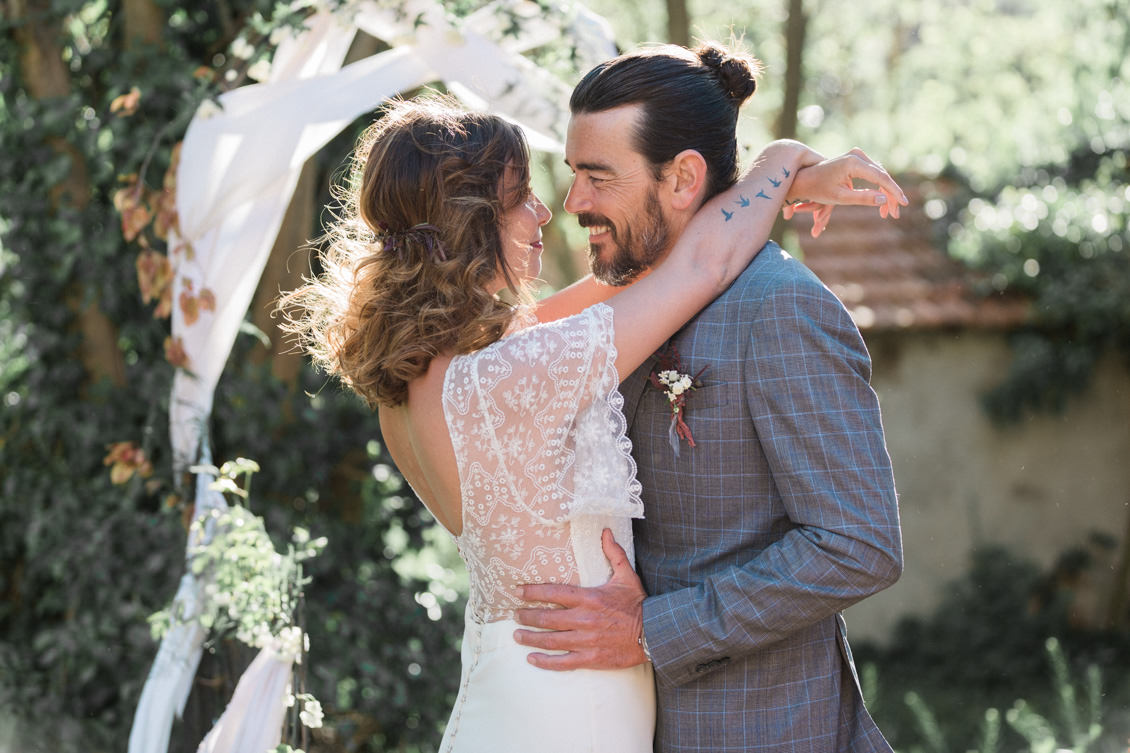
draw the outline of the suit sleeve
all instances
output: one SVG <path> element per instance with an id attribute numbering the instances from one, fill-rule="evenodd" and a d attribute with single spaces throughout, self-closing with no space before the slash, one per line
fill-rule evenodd
<path id="1" fill-rule="evenodd" d="M 765 647 L 836 613 L 897 581 L 902 569 L 901 539 L 893 474 L 885 444 L 877 398 L 870 385 L 870 359 L 858 330 L 836 296 L 813 279 L 792 279 L 767 288 L 750 331 L 744 378 L 750 416 L 790 526 L 785 534 L 742 565 L 719 571 L 701 583 L 644 600 L 644 629 L 659 680 L 679 685 Z M 747 500 L 748 505 L 766 504 L 767 500 Z"/>

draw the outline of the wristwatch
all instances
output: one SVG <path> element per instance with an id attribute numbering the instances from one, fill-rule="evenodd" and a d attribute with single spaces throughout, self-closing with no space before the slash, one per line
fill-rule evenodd
<path id="1" fill-rule="evenodd" d="M 653 662 L 652 657 L 647 642 L 646 638 L 641 629 L 641 633 L 637 640 L 638 645 L 640 646 L 648 662 Z"/>

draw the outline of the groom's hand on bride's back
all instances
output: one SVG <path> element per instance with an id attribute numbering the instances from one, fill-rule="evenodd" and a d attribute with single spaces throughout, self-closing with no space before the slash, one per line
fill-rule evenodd
<path id="1" fill-rule="evenodd" d="M 518 595 L 526 601 L 556 604 L 563 608 L 529 608 L 517 610 L 516 620 L 521 624 L 538 630 L 518 629 L 514 635 L 518 643 L 538 649 L 568 651 L 563 654 L 530 653 L 528 659 L 531 664 L 545 669 L 564 670 L 583 668 L 609 669 L 630 667 L 647 661 L 640 642 L 642 634 L 642 603 L 646 594 L 624 551 L 615 541 L 607 528 L 602 534 L 602 545 L 613 571 L 610 580 L 602 586 L 590 588 L 568 585 L 546 584 L 524 585 Z"/>

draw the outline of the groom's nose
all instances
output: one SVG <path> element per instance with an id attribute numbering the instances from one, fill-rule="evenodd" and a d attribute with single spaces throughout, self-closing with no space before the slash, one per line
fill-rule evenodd
<path id="1" fill-rule="evenodd" d="M 573 180 L 564 202 L 563 206 L 566 211 L 572 214 L 576 214 L 592 209 L 591 201 L 588 195 L 588 191 L 581 187 L 581 178 L 574 176 Z"/>

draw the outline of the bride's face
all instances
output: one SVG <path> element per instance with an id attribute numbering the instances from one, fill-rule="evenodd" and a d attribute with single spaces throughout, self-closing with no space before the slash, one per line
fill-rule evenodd
<path id="1" fill-rule="evenodd" d="M 505 261 L 516 282 L 526 282 L 538 277 L 542 267 L 541 255 L 543 250 L 541 229 L 552 217 L 550 210 L 534 193 L 530 185 L 516 186 L 511 184 L 511 171 L 507 171 L 507 178 L 504 182 L 503 197 L 519 196 L 517 204 L 512 197 L 508 203 L 513 204 L 503 215 L 499 229 Z M 505 278 L 499 273 L 499 289 L 505 286 Z"/>

